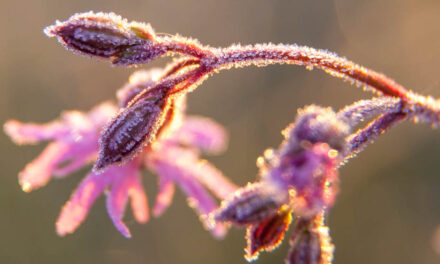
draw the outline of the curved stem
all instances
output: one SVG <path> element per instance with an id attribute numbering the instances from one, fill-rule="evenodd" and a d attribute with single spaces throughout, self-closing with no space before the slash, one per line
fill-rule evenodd
<path id="1" fill-rule="evenodd" d="M 345 156 L 341 164 L 345 164 L 349 159 L 355 156 L 360 152 L 368 145 L 372 143 L 378 136 L 382 134 L 395 125 L 409 118 L 410 114 L 401 111 L 397 112 L 384 114 L 380 116 L 371 122 L 365 127 L 359 130 L 347 138 L 347 143 L 349 147 Z"/>

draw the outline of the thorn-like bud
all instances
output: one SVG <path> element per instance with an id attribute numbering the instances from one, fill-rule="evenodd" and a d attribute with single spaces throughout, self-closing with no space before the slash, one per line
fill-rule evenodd
<path id="1" fill-rule="evenodd" d="M 124 163 L 132 159 L 137 153 L 141 151 L 143 147 L 152 141 L 155 137 L 164 120 L 164 116 L 170 106 L 166 91 L 162 90 L 144 90 L 125 108 L 120 111 L 107 126 L 103 131 L 100 141 L 100 148 L 99 155 L 94 167 L 94 171 L 100 171 L 110 165 Z"/>
<path id="2" fill-rule="evenodd" d="M 287 197 L 282 192 L 278 195 L 275 191 L 267 187 L 260 183 L 255 184 L 251 184 L 237 191 L 228 199 L 222 202 L 221 206 L 214 214 L 214 219 L 217 221 L 226 222 L 230 222 L 237 225 L 244 225 L 256 223 L 275 215 L 283 203 L 286 201 Z"/>
<path id="3" fill-rule="evenodd" d="M 88 12 L 74 15 L 64 22 L 57 21 L 55 25 L 46 27 L 44 31 L 49 37 L 58 37 L 59 41 L 68 49 L 86 55 L 110 59 L 113 64 L 122 65 L 129 65 L 145 63 L 167 52 L 155 42 L 155 35 L 151 26 L 135 22 L 128 22 L 113 13 L 98 13 Z"/>

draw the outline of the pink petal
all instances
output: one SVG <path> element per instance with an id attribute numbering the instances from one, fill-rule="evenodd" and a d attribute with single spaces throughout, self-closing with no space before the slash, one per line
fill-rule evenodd
<path id="1" fill-rule="evenodd" d="M 149 167 L 163 177 L 168 177 L 179 184 L 180 188 L 187 194 L 189 205 L 197 210 L 206 228 L 211 229 L 211 232 L 218 238 L 225 236 L 226 228 L 221 224 L 214 225 L 209 220 L 207 216 L 209 213 L 216 209 L 217 205 L 215 201 L 197 180 L 197 179 L 193 173 L 198 171 L 193 169 L 194 165 L 187 158 L 192 156 L 190 151 L 176 147 L 169 146 L 159 150 L 151 155 L 148 163 Z"/>
<path id="2" fill-rule="evenodd" d="M 58 167 L 53 170 L 53 176 L 59 178 L 66 176 L 79 169 L 88 163 L 92 162 L 96 157 L 96 153 L 94 153 L 87 155 L 87 153 L 84 153 L 84 155 L 76 158 L 72 160 L 67 164 L 61 167 Z"/>
<path id="3" fill-rule="evenodd" d="M 156 201 L 155 205 L 153 209 L 153 215 L 157 217 L 159 216 L 168 208 L 172 201 L 174 195 L 175 189 L 174 183 L 167 177 L 163 175 L 159 175 L 159 189 L 156 197 Z"/>
<path id="4" fill-rule="evenodd" d="M 92 205 L 97 198 L 110 183 L 113 178 L 111 174 L 112 170 L 109 170 L 108 172 L 98 175 L 91 173 L 85 178 L 82 181 L 79 186 L 74 192 L 68 202 L 64 205 L 56 223 L 57 233 L 61 236 L 68 234 L 73 233 L 85 219 Z"/>
<path id="5" fill-rule="evenodd" d="M 227 134 L 224 128 L 219 124 L 207 118 L 197 117 L 187 117 L 184 121 L 181 128 L 176 132 L 175 138 L 180 142 L 186 145 L 193 146 L 197 147 L 203 151 L 210 153 L 217 153 L 221 152 L 225 150 L 227 145 Z"/>
<path id="6" fill-rule="evenodd" d="M 27 123 L 23 123 L 16 120 L 8 120 L 4 125 L 4 131 L 15 143 L 20 144 L 34 144 L 42 141 L 61 137 L 65 136 L 69 134 L 69 128 L 65 126 L 62 122 L 55 121 L 45 124 Z"/>
<path id="7" fill-rule="evenodd" d="M 100 131 L 101 129 L 111 118 L 118 110 L 118 108 L 111 102 L 104 102 L 100 104 L 91 109 L 88 114 L 88 117 L 92 124 L 95 124 L 96 129 Z"/>
<path id="8" fill-rule="evenodd" d="M 139 223 L 146 223 L 149 219 L 149 213 L 147 197 L 145 190 L 142 185 L 141 178 L 141 177 L 138 172 L 136 175 L 132 177 L 131 187 L 130 187 L 129 191 L 129 195 L 131 199 L 131 206 L 134 216 Z"/>
<path id="9" fill-rule="evenodd" d="M 127 179 L 131 176 L 127 175 L 118 175 L 118 180 L 113 182 L 111 190 L 108 194 L 106 201 L 107 209 L 109 215 L 113 223 L 119 232 L 127 238 L 131 238 L 131 234 L 128 228 L 122 221 L 125 209 L 128 199 L 129 180 Z"/>
<path id="10" fill-rule="evenodd" d="M 57 167 L 53 171 L 53 176 L 60 178 L 65 176 L 71 173 L 85 165 L 95 160 L 97 155 L 98 147 L 98 134 L 90 134 L 86 136 L 79 139 L 75 142 L 69 143 L 69 150 L 61 156 Z"/>
<path id="11" fill-rule="evenodd" d="M 69 151 L 69 145 L 65 143 L 59 142 L 61 143 L 53 143 L 49 144 L 39 156 L 25 167 L 19 174 L 19 181 L 23 191 L 28 192 L 43 186 L 50 180 L 52 172 L 57 165 L 65 154 Z"/>
<path id="12" fill-rule="evenodd" d="M 114 170 L 115 175 L 111 190 L 108 195 L 106 202 L 109 215 L 118 231 L 122 233 L 125 237 L 130 238 L 131 234 L 127 226 L 123 222 L 122 220 L 129 196 L 130 195 L 133 212 L 137 220 L 142 223 L 146 222 L 149 218 L 147 200 L 145 192 L 140 181 L 139 166 L 139 159 L 137 159 L 123 166 L 110 168 L 110 170 Z"/>
<path id="13" fill-rule="evenodd" d="M 215 201 L 203 187 L 196 181 L 188 177 L 185 177 L 182 173 L 181 177 L 177 176 L 175 181 L 178 181 L 181 188 L 186 194 L 189 198 L 187 200 L 190 207 L 195 208 L 198 212 L 200 216 L 200 220 L 204 222 L 205 227 L 211 231 L 215 237 L 220 238 L 224 237 L 226 233 L 226 228 L 223 224 L 219 223 L 214 224 L 207 216 L 218 207 Z"/>
<path id="14" fill-rule="evenodd" d="M 205 186 L 217 197 L 223 200 L 227 198 L 231 193 L 235 192 L 239 188 L 229 180 L 229 179 L 225 177 L 223 173 L 210 163 L 205 160 L 194 160 L 191 167 L 193 176 L 197 181 L 201 183 Z"/>

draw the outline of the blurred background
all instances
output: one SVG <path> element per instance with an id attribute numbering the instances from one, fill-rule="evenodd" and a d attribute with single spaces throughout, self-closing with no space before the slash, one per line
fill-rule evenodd
<path id="1" fill-rule="evenodd" d="M 258 42 L 295 43 L 333 51 L 363 65 L 385 73 L 408 88 L 424 94 L 440 97 L 440 0 L 336 0 L 332 1 L 266 0 L 215 1 L 205 0 L 125 0 L 80 0 L 72 1 L 38 0 L 21 1 L 1 0 L 0 21 L 0 123 L 12 118 L 24 121 L 46 122 L 56 118 L 63 109 L 87 110 L 99 102 L 113 98 L 115 92 L 135 69 L 112 68 L 105 62 L 92 60 L 67 52 L 55 40 L 46 38 L 41 29 L 58 19 L 64 20 L 74 13 L 86 11 L 113 11 L 129 19 L 150 22 L 157 31 L 193 37 L 210 46 L 227 46 L 233 43 L 249 44 Z M 46 187 L 28 194 L 22 192 L 17 181 L 17 173 L 42 150 L 44 145 L 18 147 L 0 132 L 0 263 L 208 263 L 212 264 L 243 263 L 244 230 L 232 229 L 224 240 L 217 241 L 203 229 L 192 209 L 187 206 L 183 194 L 178 190 L 172 205 L 163 216 L 144 225 L 137 224 L 129 211 L 125 218 L 134 236 L 128 241 L 116 231 L 107 215 L 102 196 L 96 203 L 84 224 L 72 235 L 61 238 L 56 235 L 54 224 L 60 209 L 80 180 L 91 168 L 85 168 L 63 180 L 53 180 Z M 434 264 L 440 262 L 440 131 L 407 122 L 393 129 L 340 170 L 341 190 L 328 221 L 336 248 L 335 263 L 379 264 L 400 263 Z M 277 147 L 281 140 L 280 131 L 294 119 L 297 109 L 311 103 L 338 108 L 371 95 L 316 70 L 311 72 L 296 66 L 271 66 L 266 68 L 250 68 L 226 71 L 212 77 L 189 96 L 189 113 L 211 117 L 226 126 L 230 134 L 230 145 L 226 154 L 208 158 L 236 183 L 242 185 L 255 179 L 257 171 L 255 160 L 267 147 Z M 262 254 L 256 263 L 283 263 L 288 247 L 287 240 L 276 251 Z M 156 192 L 156 176 L 146 173 L 144 181 L 151 203 Z M 162 59 L 144 67 L 164 65 L 168 59 Z"/>

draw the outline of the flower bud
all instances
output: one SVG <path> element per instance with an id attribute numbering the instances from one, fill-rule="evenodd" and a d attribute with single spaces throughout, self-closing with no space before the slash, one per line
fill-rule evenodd
<path id="1" fill-rule="evenodd" d="M 284 235 L 290 224 L 291 220 L 291 215 L 292 211 L 287 208 L 282 207 L 277 214 L 247 228 L 247 245 L 245 258 L 249 261 L 255 260 L 258 256 L 260 251 L 264 250 L 266 251 L 270 251 L 274 249 L 283 241 Z"/>
<path id="2" fill-rule="evenodd" d="M 112 13 L 98 13 L 89 12 L 74 15 L 66 21 L 62 22 L 57 21 L 55 25 L 46 27 L 44 31 L 49 37 L 58 37 L 58 40 L 68 49 L 86 55 L 110 59 L 113 64 L 122 65 L 128 65 L 145 63 L 167 52 L 154 41 L 155 35 L 151 26 L 134 22 L 129 23 L 124 19 Z"/>
<path id="3" fill-rule="evenodd" d="M 289 126 L 284 132 L 285 135 L 290 137 L 299 143 L 307 141 L 308 142 L 315 143 L 319 142 L 328 144 L 334 149 L 341 151 L 344 147 L 345 143 L 345 139 L 349 132 L 349 126 L 344 122 L 340 120 L 334 111 L 330 108 L 324 108 L 317 106 L 311 105 L 298 112 L 298 115 L 293 126 Z"/>
<path id="4" fill-rule="evenodd" d="M 330 264 L 333 258 L 334 245 L 330 241 L 330 237 L 328 234 L 328 228 L 321 225 L 319 219 L 308 219 L 298 218 L 295 224 L 295 229 L 291 238 L 290 243 L 291 247 L 286 260 L 286 264 Z"/>
<path id="5" fill-rule="evenodd" d="M 130 160 L 147 144 L 153 140 L 162 124 L 166 113 L 170 105 L 166 91 L 162 90 L 157 91 L 151 90 L 145 90 L 129 104 L 127 108 L 122 109 L 104 129 L 100 141 L 100 148 L 99 155 L 94 167 L 94 171 L 99 171 L 112 164 L 120 164 Z"/>
<path id="6" fill-rule="evenodd" d="M 283 197 L 279 197 L 279 195 L 272 190 L 260 183 L 256 184 L 250 184 L 234 193 L 232 197 L 223 202 L 220 208 L 215 212 L 214 217 L 216 221 L 230 222 L 239 225 L 243 225 L 256 223 L 268 218 L 276 214 L 278 210 L 287 198 L 281 193 Z"/>

